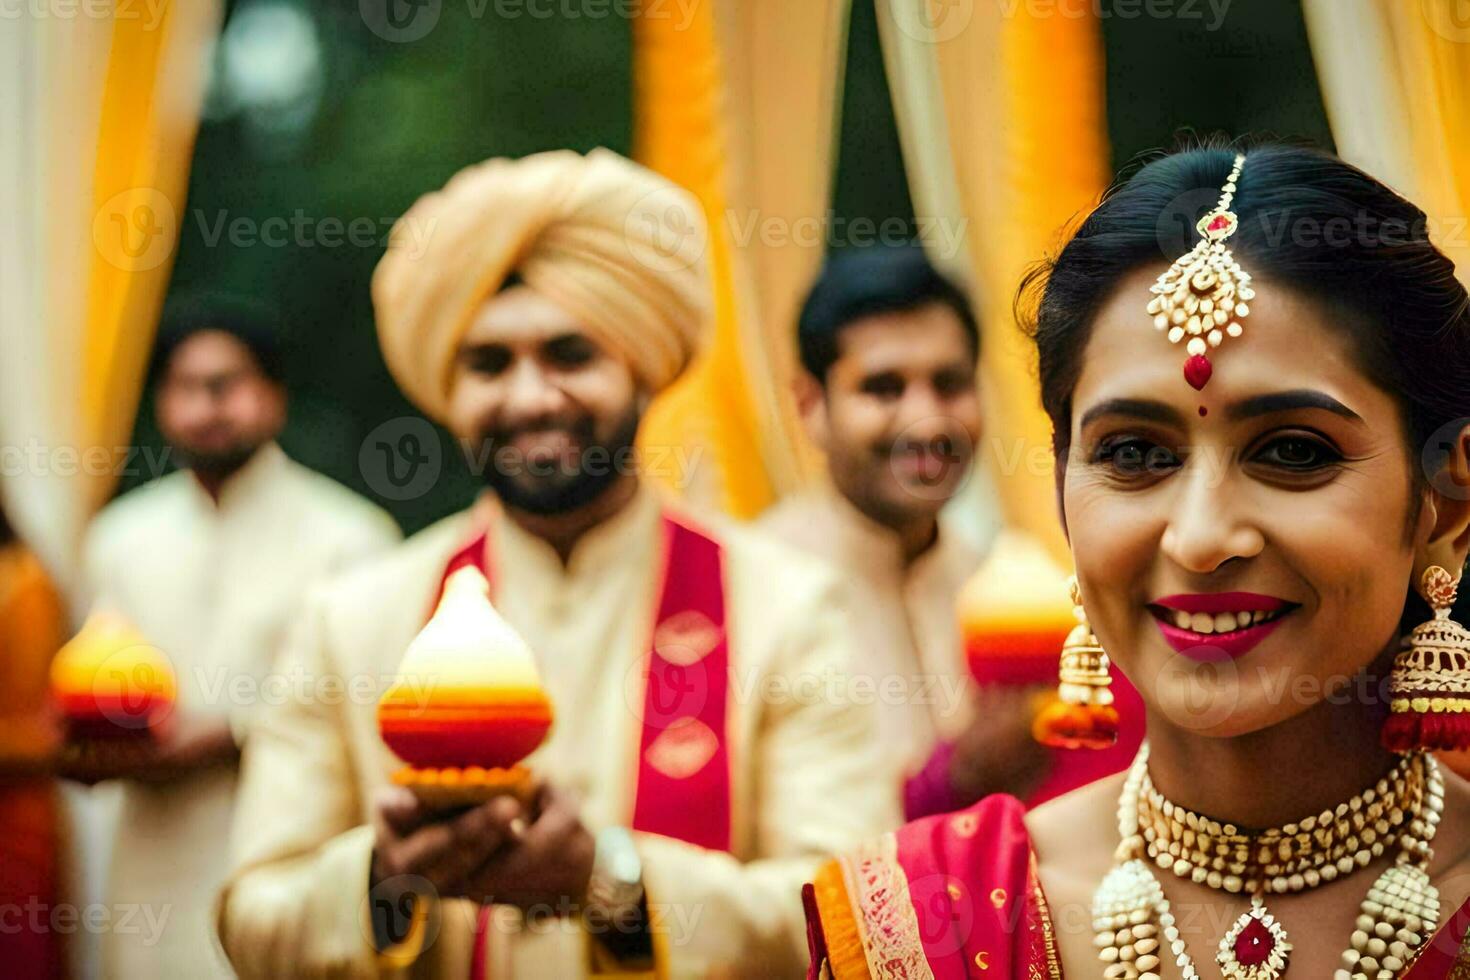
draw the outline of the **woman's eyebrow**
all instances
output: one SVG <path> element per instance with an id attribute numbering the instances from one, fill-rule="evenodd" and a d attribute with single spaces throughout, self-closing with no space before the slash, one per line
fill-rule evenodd
<path id="1" fill-rule="evenodd" d="M 1099 403 L 1088 409 L 1081 418 L 1079 427 L 1085 427 L 1096 418 L 1108 415 L 1120 415 L 1172 425 L 1182 424 L 1183 416 L 1174 408 L 1166 403 L 1149 399 L 1113 398 Z"/>
<path id="2" fill-rule="evenodd" d="M 1362 417 L 1335 398 L 1323 392 L 1311 389 L 1296 389 L 1286 391 L 1263 394 L 1244 399 L 1229 406 L 1224 414 L 1229 420 L 1236 421 L 1281 411 L 1308 409 L 1324 410 L 1351 421 L 1363 423 Z"/>

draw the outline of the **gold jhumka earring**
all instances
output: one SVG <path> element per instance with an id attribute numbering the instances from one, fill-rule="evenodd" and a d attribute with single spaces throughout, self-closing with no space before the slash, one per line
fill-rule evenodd
<path id="1" fill-rule="evenodd" d="M 1110 661 L 1088 623 L 1075 574 L 1068 581 L 1074 616 L 1078 621 L 1065 640 L 1060 657 L 1059 680 L 1056 699 L 1038 714 L 1033 725 L 1033 735 L 1038 742 L 1051 747 L 1101 749 L 1110 748 L 1117 741 L 1119 718 L 1111 690 Z"/>
<path id="2" fill-rule="evenodd" d="M 1390 680 L 1391 713 L 1382 732 L 1384 746 L 1396 752 L 1416 749 L 1451 750 L 1470 748 L 1470 629 L 1449 617 L 1458 589 L 1458 577 L 1436 564 L 1425 569 L 1419 584 L 1419 591 L 1433 611 L 1433 617 L 1413 630 L 1395 660 Z"/>

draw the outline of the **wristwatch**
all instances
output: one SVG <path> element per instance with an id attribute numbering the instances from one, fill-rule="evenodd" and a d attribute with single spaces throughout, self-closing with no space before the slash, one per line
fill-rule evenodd
<path id="1" fill-rule="evenodd" d="M 600 830 L 596 836 L 594 862 L 587 895 L 587 914 L 604 923 L 628 923 L 637 915 L 644 897 L 642 863 L 630 831 L 622 827 L 610 827 Z"/>

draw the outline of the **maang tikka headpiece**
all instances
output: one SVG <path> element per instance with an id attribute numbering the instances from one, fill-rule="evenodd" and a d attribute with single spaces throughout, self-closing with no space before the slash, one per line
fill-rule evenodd
<path id="1" fill-rule="evenodd" d="M 1186 381 L 1197 390 L 1202 389 L 1211 377 L 1213 368 L 1207 351 L 1220 345 L 1226 337 L 1239 337 L 1244 330 L 1240 322 L 1249 314 L 1248 302 L 1255 297 L 1250 285 L 1252 277 L 1241 268 L 1225 243 L 1238 228 L 1238 216 L 1230 209 L 1246 155 L 1237 153 L 1217 206 L 1199 220 L 1196 227 L 1202 237 L 1192 250 L 1180 258 L 1150 287 L 1153 295 L 1147 307 L 1157 329 L 1167 332 L 1169 341 L 1176 344 L 1185 339 L 1188 356 L 1183 371 Z"/>

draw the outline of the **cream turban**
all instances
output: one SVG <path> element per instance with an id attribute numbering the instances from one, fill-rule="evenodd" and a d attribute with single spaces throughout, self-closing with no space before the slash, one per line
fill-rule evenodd
<path id="1" fill-rule="evenodd" d="M 480 305 L 513 273 L 578 318 L 589 334 L 626 358 L 640 381 L 655 393 L 676 379 L 696 352 L 711 316 L 711 296 L 705 262 L 706 228 L 696 199 L 664 178 L 608 150 L 598 148 L 584 156 L 567 150 L 540 153 L 520 159 L 494 158 L 460 171 L 440 190 L 425 194 L 393 225 L 388 250 L 374 271 L 372 289 L 379 339 L 387 365 L 406 395 L 433 419 L 444 420 L 457 347 Z"/>

